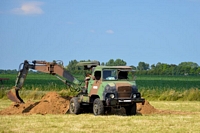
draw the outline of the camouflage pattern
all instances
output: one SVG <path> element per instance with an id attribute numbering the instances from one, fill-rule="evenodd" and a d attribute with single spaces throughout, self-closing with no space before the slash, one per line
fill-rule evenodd
<path id="1" fill-rule="evenodd" d="M 135 80 L 129 80 L 128 78 L 128 74 L 129 72 L 133 72 L 132 68 L 128 66 L 96 66 L 93 70 L 93 72 L 91 78 L 90 78 L 87 90 L 87 95 L 83 95 L 79 97 L 81 102 L 88 102 L 92 103 L 93 102 L 95 98 L 100 98 L 105 104 L 105 106 L 119 106 L 117 105 L 126 106 L 127 104 L 138 103 L 143 103 L 144 101 L 137 89 Z M 125 78 L 119 79 L 119 74 L 120 72 L 124 73 Z M 110 75 L 107 77 L 105 76 Z"/>

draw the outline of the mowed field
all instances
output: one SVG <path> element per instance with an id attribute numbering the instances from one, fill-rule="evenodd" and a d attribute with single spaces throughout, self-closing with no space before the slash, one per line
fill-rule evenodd
<path id="1" fill-rule="evenodd" d="M 200 124 L 200 102 L 194 101 L 195 102 L 187 101 L 150 101 L 150 104 L 156 108 L 163 111 L 163 112 L 167 111 L 172 113 L 154 114 L 142 115 L 130 116 L 114 115 L 94 116 L 92 113 L 76 115 L 68 114 L 61 114 L 55 115 L 51 114 L 43 115 L 36 114 L 32 115 L 0 115 L 0 133 L 12 132 L 16 132 L 25 133 L 30 132 L 41 133 L 45 133 L 49 132 L 54 133 L 60 132 L 67 133 L 79 132 L 84 133 L 123 133 L 141 132 L 150 133 L 156 133 L 160 132 L 167 133 L 199 133 L 200 129 L 199 130 Z M 6 108 L 12 104 L 9 100 L 5 100 L 1 99 L 0 102 L 0 110 Z M 168 111 L 172 109 L 174 111 Z"/>

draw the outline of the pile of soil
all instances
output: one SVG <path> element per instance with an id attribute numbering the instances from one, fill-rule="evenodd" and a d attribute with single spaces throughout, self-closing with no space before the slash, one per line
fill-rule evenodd
<path id="1" fill-rule="evenodd" d="M 145 101 L 143 105 L 142 103 L 137 103 L 137 114 L 143 115 L 152 114 L 159 113 L 160 111 L 152 106 L 148 101 Z M 107 114 L 113 114 L 122 115 L 126 115 L 126 112 L 124 108 L 116 109 L 112 108 L 111 112 Z"/>
<path id="2" fill-rule="evenodd" d="M 145 101 L 145 102 L 142 106 L 142 103 L 137 103 L 137 112 L 141 114 L 149 114 L 158 113 L 159 111 L 159 110 L 155 108 L 147 101 Z"/>
<path id="3" fill-rule="evenodd" d="M 22 114 L 65 114 L 69 109 L 69 102 L 70 98 L 68 97 L 62 97 L 58 94 L 55 92 L 49 92 L 38 102 L 27 101 L 27 102 L 23 104 L 19 104 L 15 103 L 13 104 L 9 107 L 1 111 L 0 110 L 0 115 L 5 115 Z"/>
<path id="4" fill-rule="evenodd" d="M 48 92 L 39 102 L 27 101 L 27 102 L 23 104 L 19 104 L 15 103 L 5 109 L 0 111 L 0 115 L 5 115 L 24 114 L 43 114 L 41 115 L 50 114 L 65 114 L 68 112 L 69 108 L 69 102 L 71 98 L 69 97 L 63 97 L 58 94 L 59 93 L 53 92 Z M 145 101 L 145 102 L 142 106 L 142 103 L 137 103 L 137 114 L 145 115 L 148 114 L 177 114 L 177 112 L 171 111 L 167 111 L 159 110 L 155 108 L 147 101 Z M 111 114 L 114 114 L 125 115 L 125 109 L 123 108 L 119 109 L 113 109 L 111 110 Z"/>

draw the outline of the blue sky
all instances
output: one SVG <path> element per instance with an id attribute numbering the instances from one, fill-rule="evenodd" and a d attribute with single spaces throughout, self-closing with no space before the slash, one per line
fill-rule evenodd
<path id="1" fill-rule="evenodd" d="M 0 0 L 0 69 L 18 69 L 19 64 L 26 60 L 44 60 L 48 61 L 59 60 L 63 60 L 65 66 L 72 60 L 76 59 L 77 61 L 84 60 L 98 60 L 101 62 L 107 62 L 111 59 L 122 59 L 127 62 L 127 65 L 132 65 L 137 66 L 140 61 L 145 62 L 151 65 L 160 62 L 170 64 L 178 64 L 182 62 L 189 61 L 194 62 L 200 65 L 200 0 L 79 0 L 61 0 L 57 1 L 49 0 L 32 1 L 18 0 Z"/>

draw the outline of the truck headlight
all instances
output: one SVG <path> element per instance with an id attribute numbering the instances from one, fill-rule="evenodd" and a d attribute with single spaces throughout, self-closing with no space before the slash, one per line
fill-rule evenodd
<path id="1" fill-rule="evenodd" d="M 133 98 L 136 98 L 137 97 L 136 94 L 133 94 Z"/>
<path id="2" fill-rule="evenodd" d="M 115 96 L 114 94 L 110 94 L 109 97 L 113 99 Z"/>

